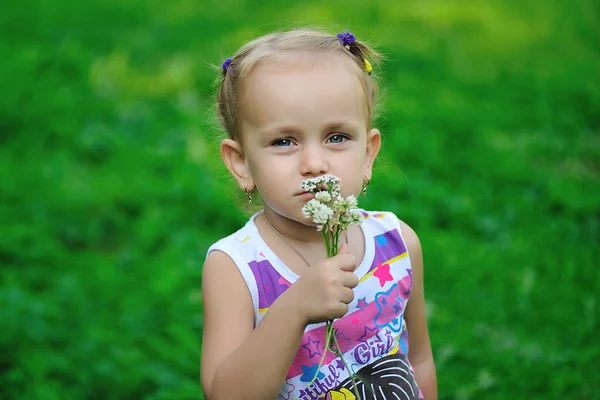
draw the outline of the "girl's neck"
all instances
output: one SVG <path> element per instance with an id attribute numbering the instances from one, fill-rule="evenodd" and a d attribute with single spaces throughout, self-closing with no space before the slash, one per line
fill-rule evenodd
<path id="1" fill-rule="evenodd" d="M 255 223 L 263 239 L 276 255 L 295 273 L 300 276 L 307 267 L 314 266 L 326 259 L 327 255 L 322 233 L 318 231 L 315 226 L 306 225 L 282 216 L 271 210 L 266 209 L 256 217 Z M 363 260 L 365 249 L 365 240 L 362 230 L 359 226 L 351 226 L 348 231 L 343 233 L 340 242 L 350 243 L 349 251 L 359 260 Z"/>
<path id="2" fill-rule="evenodd" d="M 323 237 L 321 232 L 317 231 L 316 226 L 307 225 L 281 215 L 267 207 L 265 207 L 257 219 L 262 217 L 266 219 L 265 223 L 274 229 L 288 241 L 305 246 L 323 243 Z"/>

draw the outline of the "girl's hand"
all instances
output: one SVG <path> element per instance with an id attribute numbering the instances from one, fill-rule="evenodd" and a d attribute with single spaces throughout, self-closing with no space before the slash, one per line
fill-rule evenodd
<path id="1" fill-rule="evenodd" d="M 306 325 L 313 323 L 323 322 L 344 316 L 348 311 L 348 304 L 355 298 L 352 289 L 358 285 L 359 279 L 353 272 L 357 265 L 356 258 L 349 252 L 346 244 L 342 244 L 337 255 L 322 262 L 310 268 L 284 293 L 290 307 L 296 309 L 300 317 Z"/>

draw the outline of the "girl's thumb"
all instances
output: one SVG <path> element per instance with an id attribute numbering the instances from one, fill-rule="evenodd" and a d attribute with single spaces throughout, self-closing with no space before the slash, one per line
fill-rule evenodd
<path id="1" fill-rule="evenodd" d="M 350 252 L 346 243 L 344 243 L 339 247 L 338 254 L 350 254 Z"/>

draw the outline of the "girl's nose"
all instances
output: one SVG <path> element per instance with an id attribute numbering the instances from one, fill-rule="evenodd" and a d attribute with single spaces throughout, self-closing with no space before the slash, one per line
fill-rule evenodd
<path id="1" fill-rule="evenodd" d="M 319 146 L 306 146 L 302 149 L 301 156 L 301 160 L 300 171 L 302 175 L 319 176 L 328 173 L 328 166 L 325 154 L 323 149 Z"/>

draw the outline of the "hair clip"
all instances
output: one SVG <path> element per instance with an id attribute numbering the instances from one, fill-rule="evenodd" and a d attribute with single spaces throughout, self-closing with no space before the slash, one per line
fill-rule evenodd
<path id="1" fill-rule="evenodd" d="M 348 46 L 348 47 L 353 44 L 356 40 L 356 37 L 350 32 L 348 31 L 344 33 L 337 34 L 338 39 L 340 40 L 343 46 Z"/>
<path id="2" fill-rule="evenodd" d="M 231 58 L 227 58 L 223 63 L 222 65 L 222 69 L 224 74 L 226 73 L 229 67 L 232 62 L 232 60 Z"/>
<path id="3" fill-rule="evenodd" d="M 370 75 L 372 71 L 372 66 L 368 60 L 366 59 L 364 59 L 365 69 L 366 73 Z"/>

